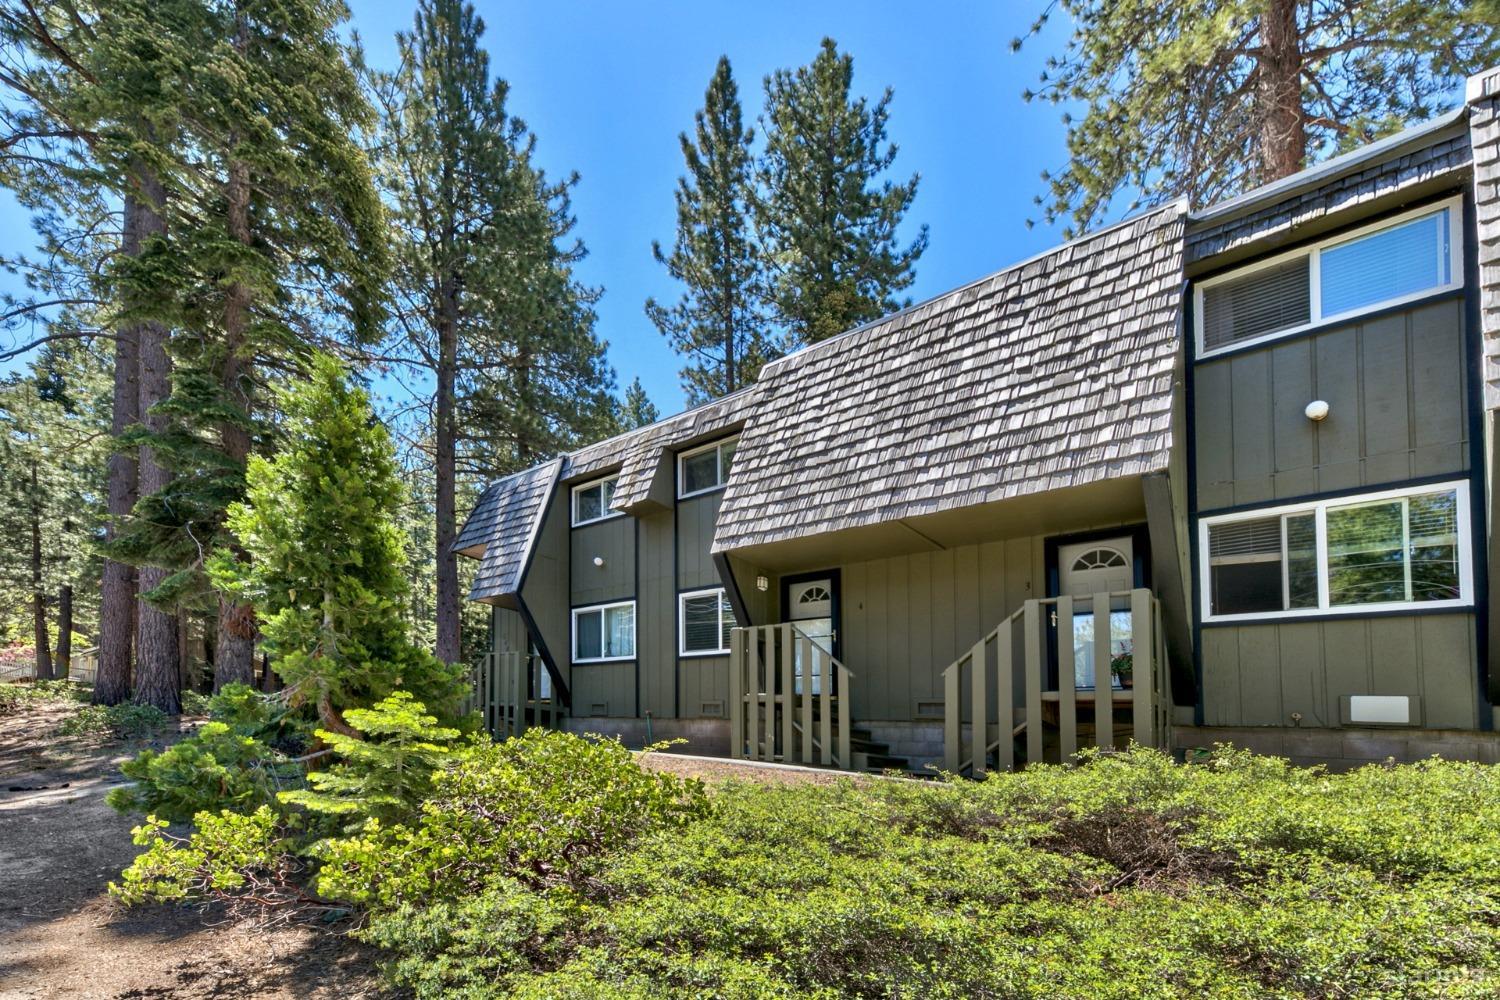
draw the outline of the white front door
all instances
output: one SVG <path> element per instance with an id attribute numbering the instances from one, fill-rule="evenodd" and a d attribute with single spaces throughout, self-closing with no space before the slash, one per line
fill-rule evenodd
<path id="1" fill-rule="evenodd" d="M 786 620 L 792 622 L 797 631 L 805 635 L 816 645 L 832 656 L 835 638 L 833 611 L 833 582 L 831 578 L 821 578 L 789 584 L 787 594 Z M 801 647 L 799 643 L 795 665 L 795 692 L 801 694 L 803 670 Z M 813 694 L 821 694 L 821 677 L 813 673 Z"/>
<path id="2" fill-rule="evenodd" d="M 1132 540 L 1129 535 L 1089 542 L 1064 545 L 1058 547 L 1059 593 L 1077 598 L 1099 593 L 1129 591 L 1134 583 Z M 1074 615 L 1073 632 L 1076 683 L 1079 688 L 1095 687 L 1094 663 L 1095 616 L 1091 613 Z M 1109 614 L 1109 640 L 1112 656 L 1131 651 L 1131 616 L 1127 609 Z"/>

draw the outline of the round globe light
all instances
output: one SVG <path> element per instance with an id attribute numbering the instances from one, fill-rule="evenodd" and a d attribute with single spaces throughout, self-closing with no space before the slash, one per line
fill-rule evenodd
<path id="1" fill-rule="evenodd" d="M 593 559 L 593 564 L 597 567 L 604 567 L 605 561 L 601 556 L 595 556 Z"/>
<path id="2" fill-rule="evenodd" d="M 1321 421 L 1328 416 L 1330 409 L 1329 405 L 1326 401 L 1320 400 L 1315 400 L 1307 404 L 1304 411 L 1307 418 L 1313 421 Z"/>

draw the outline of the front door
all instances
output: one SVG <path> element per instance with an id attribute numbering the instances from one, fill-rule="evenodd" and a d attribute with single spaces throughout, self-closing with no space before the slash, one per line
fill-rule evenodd
<path id="1" fill-rule="evenodd" d="M 837 637 L 836 620 L 837 580 L 832 574 L 825 576 L 800 578 L 788 582 L 785 591 L 786 602 L 784 620 L 791 622 L 798 631 L 831 656 L 835 655 Z M 796 692 L 801 694 L 803 670 L 802 653 L 800 643 L 797 648 L 796 671 Z M 821 694 L 821 678 L 814 672 L 813 679 L 813 693 Z"/>
<path id="2" fill-rule="evenodd" d="M 1129 535 L 1058 546 L 1059 593 L 1077 598 L 1087 597 L 1096 593 L 1128 591 L 1134 586 L 1132 539 Z M 1075 677 L 1078 688 L 1095 687 L 1094 646 L 1096 631 L 1096 615 L 1087 613 L 1075 615 L 1073 626 Z M 1127 609 L 1110 612 L 1107 640 L 1110 644 L 1112 656 L 1131 651 L 1131 615 Z M 1127 603 L 1117 599 L 1116 606 Z"/>

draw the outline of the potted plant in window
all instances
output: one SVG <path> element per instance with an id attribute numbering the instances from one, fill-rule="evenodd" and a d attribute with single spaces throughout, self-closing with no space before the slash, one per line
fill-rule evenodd
<path id="1" fill-rule="evenodd" d="M 1133 688 L 1133 653 L 1129 651 L 1124 651 L 1115 654 L 1111 659 L 1110 668 L 1112 676 L 1118 679 L 1121 688 L 1128 689 Z"/>

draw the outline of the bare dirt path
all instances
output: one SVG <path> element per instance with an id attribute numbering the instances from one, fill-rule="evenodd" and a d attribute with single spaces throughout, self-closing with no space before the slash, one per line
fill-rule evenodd
<path id="1" fill-rule="evenodd" d="M 152 907 L 124 910 L 107 897 L 106 886 L 137 853 L 129 835 L 133 823 L 104 804 L 105 791 L 121 780 L 117 765 L 144 745 L 60 740 L 54 730 L 71 709 L 63 705 L 43 705 L 0 718 L 0 998 L 265 998 L 269 1000 L 383 997 L 369 954 L 336 934 L 302 927 L 261 927 L 245 922 L 220 922 L 191 908 Z"/>

